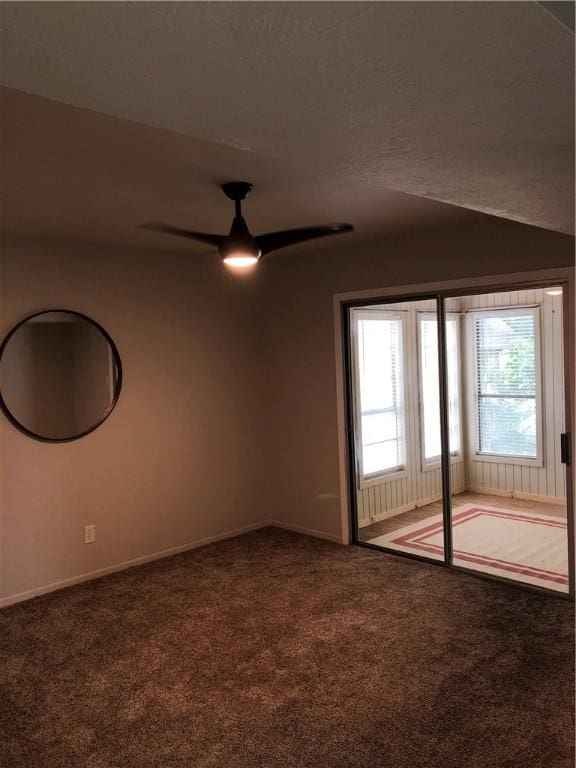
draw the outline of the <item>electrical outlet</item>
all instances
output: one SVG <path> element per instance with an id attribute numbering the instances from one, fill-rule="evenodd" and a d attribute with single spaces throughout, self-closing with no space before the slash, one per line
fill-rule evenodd
<path id="1" fill-rule="evenodd" d="M 89 525 L 85 525 L 84 532 L 84 540 L 85 544 L 91 543 L 95 542 L 96 534 L 95 527 L 94 523 Z"/>

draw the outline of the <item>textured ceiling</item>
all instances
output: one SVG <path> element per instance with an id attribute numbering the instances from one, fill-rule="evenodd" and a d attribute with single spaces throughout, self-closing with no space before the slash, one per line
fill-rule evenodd
<path id="1" fill-rule="evenodd" d="M 9 153 L 6 178 L 16 198 L 6 217 L 29 227 L 73 230 L 83 205 L 92 240 L 102 229 L 118 240 L 118 230 L 155 217 L 196 228 L 221 230 L 230 208 L 213 183 L 242 175 L 259 184 L 247 210 L 256 230 L 344 219 L 371 233 L 452 220 L 466 213 L 411 197 L 425 198 L 561 231 L 573 231 L 573 34 L 551 14 L 534 2 L 376 2 L 100 3 L 4 2 L 0 7 L 3 41 L 1 80 L 4 85 L 85 109 L 76 109 L 8 91 L 5 135 Z M 31 221 L 19 204 L 35 186 L 29 142 L 35 142 L 38 194 L 45 199 L 45 221 Z M 58 195 L 68 190 L 70 208 L 57 207 Z M 19 155 L 22 180 L 11 157 Z M 62 179 L 50 179 L 60 164 Z M 27 109 L 30 125 L 21 123 Z"/>
<path id="2" fill-rule="evenodd" d="M 28 235 L 148 247 L 206 252 L 207 246 L 141 229 L 138 224 L 159 220 L 204 231 L 227 233 L 233 213 L 233 205 L 220 191 L 219 184 L 232 178 L 247 178 L 256 184 L 244 207 L 248 223 L 255 235 L 271 230 L 348 220 L 354 223 L 357 232 L 337 238 L 357 241 L 409 229 L 444 226 L 480 218 L 482 214 L 397 192 L 351 179 L 344 185 L 328 176 L 298 175 L 287 162 L 93 112 L 2 87 L 2 223 L 5 230 Z M 333 237 L 296 246 L 292 250 L 327 248 Z"/>

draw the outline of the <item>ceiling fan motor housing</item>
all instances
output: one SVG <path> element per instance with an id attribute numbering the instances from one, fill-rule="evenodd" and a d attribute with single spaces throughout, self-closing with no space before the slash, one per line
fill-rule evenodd
<path id="1" fill-rule="evenodd" d="M 220 246 L 219 251 L 222 258 L 239 252 L 247 255 L 251 255 L 260 258 L 261 250 L 256 239 L 252 236 L 244 219 L 241 215 L 236 215 L 233 220 L 228 237 L 224 240 Z"/>
<path id="2" fill-rule="evenodd" d="M 252 190 L 253 186 L 251 183 L 243 181 L 238 181 L 234 182 L 228 182 L 221 185 L 221 189 L 228 198 L 234 201 L 241 201 L 245 199 Z"/>

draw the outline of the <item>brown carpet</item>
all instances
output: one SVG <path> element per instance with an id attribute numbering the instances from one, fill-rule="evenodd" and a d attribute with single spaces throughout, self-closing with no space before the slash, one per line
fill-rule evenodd
<path id="1" fill-rule="evenodd" d="M 249 768 L 573 768 L 573 607 L 565 601 L 355 547 L 344 547 L 281 531 L 266 529 L 7 608 L 0 613 L 1 653 L 0 764 L 6 768 Z"/>

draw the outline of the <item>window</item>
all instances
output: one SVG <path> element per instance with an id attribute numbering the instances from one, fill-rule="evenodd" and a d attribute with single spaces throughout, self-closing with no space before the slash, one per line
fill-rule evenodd
<path id="1" fill-rule="evenodd" d="M 405 461 L 403 374 L 403 322 L 400 314 L 389 311 L 368 310 L 356 314 L 357 364 L 357 405 L 359 416 L 361 479 L 403 469 Z"/>
<path id="2" fill-rule="evenodd" d="M 519 308 L 515 309 L 481 311 L 472 313 L 472 328 L 474 356 L 473 384 L 474 388 L 475 432 L 475 451 L 478 457 L 514 457 L 521 460 L 536 461 L 540 459 L 540 366 L 538 313 L 536 308 Z"/>
<path id="3" fill-rule="evenodd" d="M 437 316 L 433 313 L 418 313 L 419 343 L 420 385 L 423 465 L 434 465 L 440 463 L 441 451 L 441 433 L 438 356 L 438 333 Z M 459 360 L 459 315 L 447 312 L 446 319 L 447 381 L 449 416 L 449 440 L 451 456 L 460 455 L 461 443 L 461 410 Z"/>

